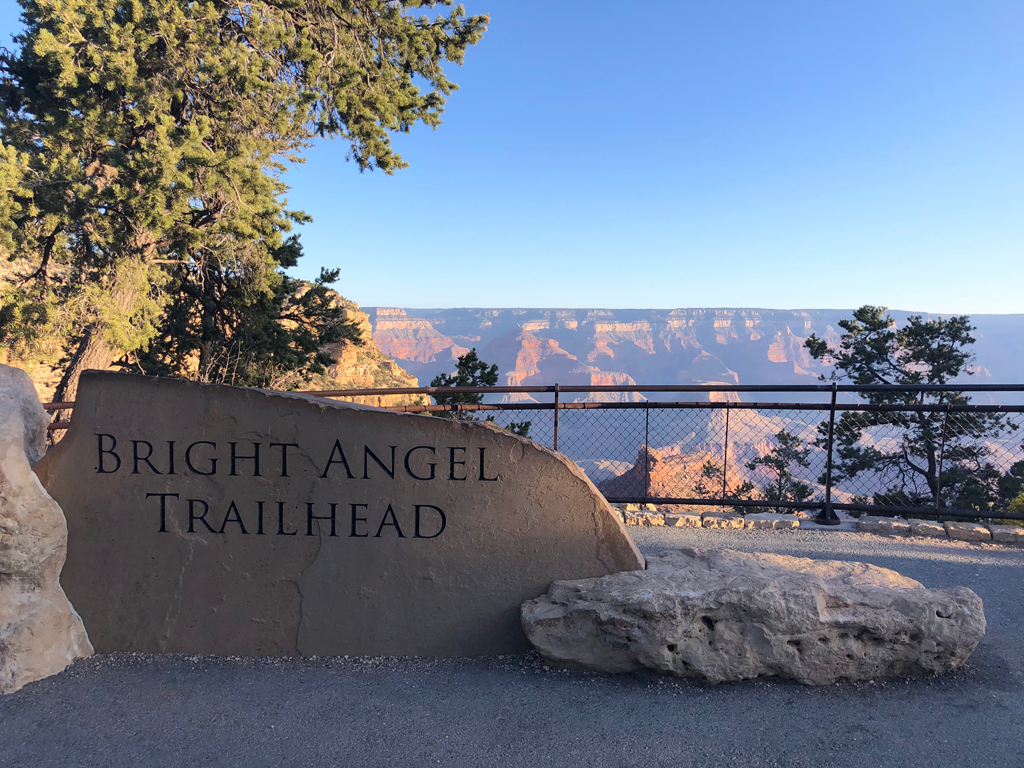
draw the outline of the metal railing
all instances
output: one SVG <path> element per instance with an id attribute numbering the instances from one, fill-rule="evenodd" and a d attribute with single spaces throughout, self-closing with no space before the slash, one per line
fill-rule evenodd
<path id="1" fill-rule="evenodd" d="M 612 503 L 650 503 L 732 507 L 738 510 L 818 510 L 818 522 L 838 523 L 834 510 L 947 517 L 957 519 L 1024 519 L 1024 515 L 1005 510 L 1013 495 L 1024 490 L 1024 405 L 966 404 L 956 397 L 968 393 L 996 393 L 1024 400 L 1024 385 L 896 386 L 815 385 L 587 386 L 547 386 L 322 390 L 302 393 L 318 397 L 359 399 L 398 396 L 474 394 L 527 398 L 531 401 L 444 405 L 392 405 L 388 410 L 494 421 L 500 427 L 527 425 L 528 437 L 574 459 Z M 794 393 L 820 402 L 739 401 L 739 394 Z M 697 394 L 721 400 L 654 400 L 640 396 Z M 859 402 L 877 392 L 896 402 Z M 52 403 L 46 408 L 68 412 L 73 403 Z M 52 431 L 67 428 L 67 421 L 51 424 Z M 946 402 L 922 402 L 928 394 Z"/>

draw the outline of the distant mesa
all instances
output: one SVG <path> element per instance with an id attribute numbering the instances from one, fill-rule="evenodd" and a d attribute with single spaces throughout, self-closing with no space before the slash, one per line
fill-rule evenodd
<path id="1" fill-rule="evenodd" d="M 453 370 L 458 356 L 474 346 L 482 359 L 498 365 L 506 385 L 599 384 L 818 384 L 831 368 L 811 358 L 803 345 L 812 332 L 834 345 L 840 339 L 839 321 L 850 315 L 850 310 L 799 310 L 684 308 L 668 310 L 548 309 L 430 309 L 368 308 L 374 339 L 381 351 L 423 382 Z M 977 331 L 975 378 L 998 382 L 1024 382 L 1024 315 L 972 315 Z M 892 316 L 902 323 L 909 313 L 893 311 Z"/>

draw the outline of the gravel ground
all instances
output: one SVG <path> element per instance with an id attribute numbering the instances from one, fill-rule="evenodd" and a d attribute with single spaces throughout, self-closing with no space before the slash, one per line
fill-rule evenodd
<path id="1" fill-rule="evenodd" d="M 712 686 L 643 674 L 611 676 L 548 670 L 534 654 L 477 659 L 439 660 L 402 658 L 277 660 L 104 654 L 76 664 L 65 672 L 0 699 L 0 765 L 5 766 L 454 766 L 776 766 L 782 768 L 844 766 L 1024 766 L 1024 661 L 1020 652 L 1024 599 L 1024 549 L 832 532 L 633 528 L 631 532 L 647 554 L 679 546 L 720 547 L 822 558 L 855 559 L 893 568 L 930 586 L 968 585 L 984 598 L 989 632 L 965 668 L 940 678 L 810 688 L 778 679 Z"/>

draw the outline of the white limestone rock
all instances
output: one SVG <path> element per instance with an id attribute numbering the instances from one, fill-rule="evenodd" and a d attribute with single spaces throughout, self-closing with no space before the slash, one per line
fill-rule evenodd
<path id="1" fill-rule="evenodd" d="M 79 616 L 68 601 L 59 583 L 59 574 L 66 558 L 67 530 L 63 512 L 42 487 L 29 465 L 44 452 L 47 420 L 29 377 L 18 369 L 0 365 L 0 693 L 11 693 L 27 683 L 59 672 L 75 660 L 92 654 L 93 650 Z"/>
<path id="2" fill-rule="evenodd" d="M 702 517 L 702 526 L 705 528 L 721 528 L 742 529 L 744 526 L 744 517 L 740 514 L 729 512 L 707 512 Z"/>
<path id="3" fill-rule="evenodd" d="M 784 529 L 797 528 L 799 525 L 799 519 L 795 515 L 774 513 L 752 513 L 745 516 L 744 520 L 746 528 L 757 529 Z"/>
<path id="4" fill-rule="evenodd" d="M 859 531 L 891 535 L 905 535 L 911 533 L 911 526 L 905 519 L 897 517 L 891 517 L 864 515 L 857 520 L 857 528 Z"/>
<path id="5" fill-rule="evenodd" d="M 47 436 L 47 428 L 50 420 L 37 395 L 33 382 L 26 372 L 16 367 L 0 364 L 0 424 L 6 424 L 12 417 L 22 425 L 24 451 L 30 466 L 34 466 L 46 452 Z"/>
<path id="6" fill-rule="evenodd" d="M 918 519 L 908 519 L 908 523 L 910 527 L 912 535 L 919 536 L 942 538 L 946 538 L 947 534 L 944 525 L 940 522 Z"/>
<path id="7" fill-rule="evenodd" d="M 675 513 L 664 515 L 665 527 L 693 527 L 698 528 L 702 527 L 702 522 L 701 515 L 696 513 Z"/>
<path id="8" fill-rule="evenodd" d="M 994 541 L 1004 543 L 1024 544 L 1024 528 L 1012 525 L 1003 525 L 993 524 L 988 526 Z"/>
<path id="9" fill-rule="evenodd" d="M 950 539 L 965 541 L 991 541 L 992 535 L 988 528 L 978 523 L 964 522 L 952 522 L 948 521 L 943 524 Z"/>
<path id="10" fill-rule="evenodd" d="M 645 526 L 660 527 L 665 525 L 665 519 L 663 515 L 650 512 L 642 512 L 637 515 L 638 525 Z"/>
<path id="11" fill-rule="evenodd" d="M 930 589 L 895 572 L 865 564 L 717 550 L 682 549 L 648 557 L 646 571 L 624 572 L 593 579 L 554 582 L 547 594 L 522 604 L 522 623 L 527 636 L 542 656 L 555 664 L 608 672 L 625 672 L 646 668 L 680 677 L 697 678 L 716 683 L 773 675 L 813 684 L 941 673 L 962 666 L 984 634 L 986 625 L 981 598 L 968 588 Z"/>

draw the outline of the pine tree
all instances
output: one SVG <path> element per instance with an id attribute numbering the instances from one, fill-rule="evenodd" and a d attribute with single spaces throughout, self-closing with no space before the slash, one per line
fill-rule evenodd
<path id="1" fill-rule="evenodd" d="M 0 342 L 30 345 L 41 336 L 62 338 L 70 357 L 56 399 L 73 399 L 82 369 L 108 366 L 128 353 L 144 350 L 191 310 L 216 299 L 210 285 L 229 285 L 232 299 L 249 305 L 241 314 L 257 313 L 270 296 L 272 316 L 284 306 L 272 297 L 288 295 L 280 270 L 292 226 L 309 220 L 302 212 L 287 209 L 282 172 L 316 138 L 337 137 L 349 142 L 351 158 L 361 170 L 378 168 L 389 175 L 407 164 L 391 147 L 390 132 L 439 124 L 446 99 L 457 86 L 446 77 L 444 63 L 462 63 L 467 47 L 479 42 L 489 18 L 466 15 L 461 5 L 433 19 L 413 12 L 451 4 L 450 0 L 330 0 L 320 3 L 274 0 L 242 4 L 220 0 L 198 3 L 175 0 L 22 0 L 24 29 L 15 52 L 0 51 L 0 256 L 13 263 L 14 275 L 0 286 Z"/>
<path id="2" fill-rule="evenodd" d="M 948 415 L 942 409 L 929 411 L 843 411 L 836 424 L 833 480 L 838 483 L 862 475 L 874 476 L 887 486 L 873 497 L 876 504 L 902 506 L 931 506 L 938 500 L 946 507 L 985 508 L 998 499 L 999 472 L 992 466 L 985 440 L 1017 427 L 999 413 L 957 412 Z M 948 385 L 961 375 L 971 375 L 973 328 L 967 315 L 927 320 L 920 316 L 910 316 L 904 326 L 899 328 L 883 307 L 863 306 L 839 324 L 844 332 L 836 349 L 813 334 L 804 342 L 812 357 L 834 364 L 831 380 L 849 380 L 856 385 Z M 956 391 L 923 392 L 911 391 L 869 391 L 863 394 L 869 403 L 881 405 L 969 405 L 970 398 Z M 820 424 L 818 446 L 823 446 L 828 422 Z M 870 430 L 891 440 L 863 440 Z"/>

